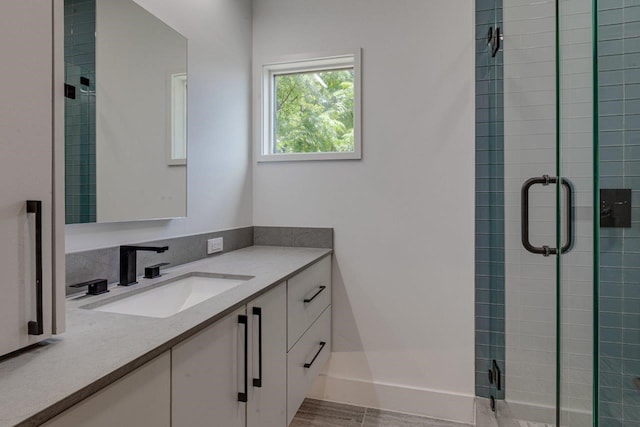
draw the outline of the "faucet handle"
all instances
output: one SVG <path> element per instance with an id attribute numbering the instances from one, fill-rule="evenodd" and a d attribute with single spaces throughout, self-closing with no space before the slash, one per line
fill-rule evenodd
<path id="1" fill-rule="evenodd" d="M 87 295 L 99 295 L 104 293 L 109 292 L 108 287 L 108 283 L 106 279 L 96 279 L 88 281 L 72 285 L 69 287 L 78 288 L 88 286 Z"/>
<path id="2" fill-rule="evenodd" d="M 160 267 L 165 266 L 171 264 L 167 262 L 163 262 L 158 264 L 146 267 L 145 266 L 145 271 L 144 278 L 149 278 L 147 279 L 155 278 L 160 276 Z"/>
<path id="3" fill-rule="evenodd" d="M 120 247 L 121 251 L 151 251 L 159 253 L 163 253 L 169 249 L 169 246 L 156 247 L 148 246 L 143 246 L 125 245 L 121 245 Z"/>

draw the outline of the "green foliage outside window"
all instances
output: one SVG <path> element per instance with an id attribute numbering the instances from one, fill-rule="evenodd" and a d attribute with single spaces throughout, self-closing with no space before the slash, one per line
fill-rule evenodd
<path id="1" fill-rule="evenodd" d="M 346 69 L 278 75 L 275 76 L 275 118 L 274 153 L 354 152 L 354 69 Z"/>

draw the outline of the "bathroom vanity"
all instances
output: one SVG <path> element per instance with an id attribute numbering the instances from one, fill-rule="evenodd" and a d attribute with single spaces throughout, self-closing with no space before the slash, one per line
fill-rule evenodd
<path id="1" fill-rule="evenodd" d="M 237 426 L 284 427 L 291 421 L 323 364 L 328 360 L 331 347 L 331 249 L 325 249 L 254 246 L 169 269 L 158 279 L 143 279 L 133 287 L 113 287 L 107 295 L 71 297 L 67 302 L 68 331 L 61 339 L 49 342 L 0 364 L 0 426 L 29 425 L 64 426 L 74 425 L 93 426 L 131 425 L 142 426 L 193 426 L 204 425 Z M 215 296 L 168 317 L 153 317 L 98 311 L 106 304 L 160 288 L 175 279 L 195 272 L 204 275 L 252 277 Z"/>

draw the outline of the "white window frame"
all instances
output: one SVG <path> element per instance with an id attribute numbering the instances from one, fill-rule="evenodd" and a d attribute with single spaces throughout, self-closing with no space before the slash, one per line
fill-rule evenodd
<path id="1" fill-rule="evenodd" d="M 288 57 L 263 65 L 262 70 L 262 129 L 261 136 L 257 149 L 257 162 L 264 162 L 324 160 L 353 160 L 362 158 L 361 135 L 361 48 L 347 52 L 328 54 L 307 54 Z M 353 68 L 354 72 L 354 151 L 346 152 L 280 153 L 274 153 L 275 135 L 275 90 L 274 79 L 277 75 L 318 71 L 337 70 L 347 68 Z"/>
<path id="2" fill-rule="evenodd" d="M 169 96 L 170 96 L 168 113 L 168 131 L 167 164 L 170 166 L 184 166 L 187 162 L 187 109 L 188 81 L 187 72 L 169 74 Z"/>

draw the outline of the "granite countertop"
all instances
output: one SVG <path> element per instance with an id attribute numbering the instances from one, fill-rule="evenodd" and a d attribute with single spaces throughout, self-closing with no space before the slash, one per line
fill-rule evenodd
<path id="1" fill-rule="evenodd" d="M 140 279 L 139 284 L 128 287 L 112 287 L 111 292 L 98 296 L 81 296 L 67 299 L 67 329 L 65 333 L 0 362 L 0 426 L 36 426 L 62 412 L 85 398 L 163 353 L 179 342 L 205 328 L 243 304 L 292 276 L 332 252 L 327 249 L 254 246 L 163 270 L 163 277 L 155 279 Z M 84 306 L 150 286 L 189 272 L 197 272 L 255 276 L 255 277 L 223 293 L 168 318 L 154 318 L 111 313 L 85 309 Z"/>

